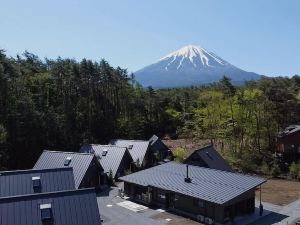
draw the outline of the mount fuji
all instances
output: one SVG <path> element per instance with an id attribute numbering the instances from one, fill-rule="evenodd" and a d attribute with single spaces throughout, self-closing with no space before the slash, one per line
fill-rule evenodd
<path id="1" fill-rule="evenodd" d="M 261 75 L 251 72 L 247 72 L 234 66 L 216 55 L 198 46 L 188 45 L 174 52 L 173 52 L 162 58 L 157 62 L 139 70 L 134 73 L 136 80 L 144 86 L 152 86 L 156 88 L 179 87 L 206 84 L 218 81 L 225 75 L 232 79 L 232 82 L 237 83 L 242 83 L 248 80 L 256 80 L 261 78 Z"/>

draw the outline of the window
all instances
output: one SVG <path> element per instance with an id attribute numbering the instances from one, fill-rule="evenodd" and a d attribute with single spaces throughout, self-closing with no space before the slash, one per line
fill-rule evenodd
<path id="1" fill-rule="evenodd" d="M 204 201 L 200 200 L 198 200 L 198 206 L 202 208 L 204 207 Z"/>
<path id="2" fill-rule="evenodd" d="M 106 156 L 108 151 L 109 150 L 105 149 L 102 151 L 102 156 Z"/>
<path id="3" fill-rule="evenodd" d="M 197 207 L 203 208 L 204 206 L 204 202 L 205 201 L 201 200 L 194 198 L 193 201 L 193 205 L 195 206 L 199 206 Z"/>
<path id="4" fill-rule="evenodd" d="M 41 181 L 39 176 L 35 176 L 37 177 L 32 177 L 33 188 L 35 189 L 36 188 L 40 188 L 41 186 Z"/>
<path id="5" fill-rule="evenodd" d="M 71 157 L 67 157 L 64 162 L 64 166 L 69 166 L 70 162 L 71 164 L 71 160 L 72 158 Z"/>
<path id="6" fill-rule="evenodd" d="M 131 145 L 129 145 L 128 149 L 132 149 L 133 147 L 132 143 Z"/>
<path id="7" fill-rule="evenodd" d="M 41 204 L 40 207 L 41 213 L 41 217 L 42 221 L 48 220 L 52 220 L 53 219 L 52 216 L 53 218 L 52 213 L 52 206 L 49 202 L 49 204 Z"/>

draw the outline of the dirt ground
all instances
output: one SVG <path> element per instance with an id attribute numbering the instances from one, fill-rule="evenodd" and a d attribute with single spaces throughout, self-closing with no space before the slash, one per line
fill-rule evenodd
<path id="1" fill-rule="evenodd" d="M 186 151 L 186 157 L 190 155 L 193 151 L 201 148 L 211 144 L 210 141 L 210 140 L 189 139 L 177 139 L 175 140 L 163 140 L 164 143 L 173 151 L 177 148 L 179 148 L 180 147 L 185 149 Z M 221 146 L 216 143 L 215 142 L 215 147 L 217 150 L 221 150 Z"/>
<path id="2" fill-rule="evenodd" d="M 266 183 L 262 185 L 262 201 L 268 202 L 274 204 L 283 206 L 288 204 L 300 198 L 300 182 L 278 179 L 269 179 Z M 260 190 L 256 191 L 256 198 L 259 199 L 259 191 Z"/>
<path id="3" fill-rule="evenodd" d="M 166 212 L 162 212 L 164 213 L 160 213 L 153 216 L 151 218 L 158 220 L 172 219 L 167 223 L 170 225 L 203 225 L 203 224 L 192 220 L 188 218 L 183 217 L 173 214 Z"/>

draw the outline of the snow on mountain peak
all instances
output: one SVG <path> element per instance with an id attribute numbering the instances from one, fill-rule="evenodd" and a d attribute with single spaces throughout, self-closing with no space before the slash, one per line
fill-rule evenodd
<path id="1" fill-rule="evenodd" d="M 173 52 L 162 58 L 158 61 L 170 60 L 170 61 L 166 66 L 165 68 L 167 71 L 169 66 L 175 63 L 178 63 L 177 68 L 178 69 L 182 66 L 183 62 L 187 60 L 196 68 L 200 66 L 203 67 L 210 67 L 218 65 L 223 66 L 227 64 L 227 62 L 210 52 L 201 47 L 192 45 L 187 45 L 178 50 Z M 198 62 L 200 61 L 201 63 Z"/>
<path id="2" fill-rule="evenodd" d="M 194 85 L 206 84 L 219 81 L 225 74 L 235 82 L 241 83 L 247 80 L 256 80 L 262 77 L 258 74 L 245 71 L 227 62 L 213 53 L 201 47 L 192 45 L 188 45 L 180 49 L 171 53 L 157 61 L 135 72 L 136 80 L 140 82 L 145 87 L 149 86 L 156 87 L 180 87 Z"/>

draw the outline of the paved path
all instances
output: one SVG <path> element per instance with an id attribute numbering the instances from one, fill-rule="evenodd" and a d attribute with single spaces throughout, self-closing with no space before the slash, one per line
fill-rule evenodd
<path id="1" fill-rule="evenodd" d="M 104 221 L 103 220 L 103 225 L 160 225 L 165 225 L 169 222 L 158 220 L 152 219 L 151 216 L 161 213 L 157 211 L 152 209 L 147 209 L 140 212 L 135 212 L 117 205 L 117 203 L 125 201 L 117 196 L 118 192 L 117 188 L 114 188 L 109 191 L 108 190 L 100 193 L 100 194 L 97 198 L 99 208 L 101 217 Z M 107 205 L 112 205 L 108 208 Z"/>
<path id="2" fill-rule="evenodd" d="M 264 207 L 264 209 L 274 212 L 266 216 L 260 220 L 254 223 L 248 225 L 291 225 L 300 218 L 300 199 L 296 200 L 298 201 L 293 202 L 288 205 L 284 206 L 278 206 L 273 204 L 267 203 L 263 203 Z M 259 202 L 255 203 L 258 204 L 258 203 Z"/>
<path id="3" fill-rule="evenodd" d="M 153 209 L 147 209 L 140 212 L 135 212 L 122 207 L 117 205 L 117 203 L 124 201 L 123 199 L 116 197 L 118 193 L 118 188 L 112 188 L 112 189 L 100 193 L 101 196 L 97 197 L 98 204 L 100 211 L 101 216 L 104 221 L 102 225 L 132 225 L 136 224 L 143 225 L 167 225 L 168 221 L 152 219 L 161 213 Z M 267 203 L 263 203 L 264 207 L 264 216 L 260 217 L 257 212 L 256 214 L 242 219 L 236 224 L 245 225 L 292 225 L 300 216 L 300 199 L 290 204 L 285 206 L 278 206 L 273 204 Z M 256 207 L 259 207 L 259 202 L 256 202 Z M 111 207 L 107 207 L 107 205 L 111 205 Z"/>

